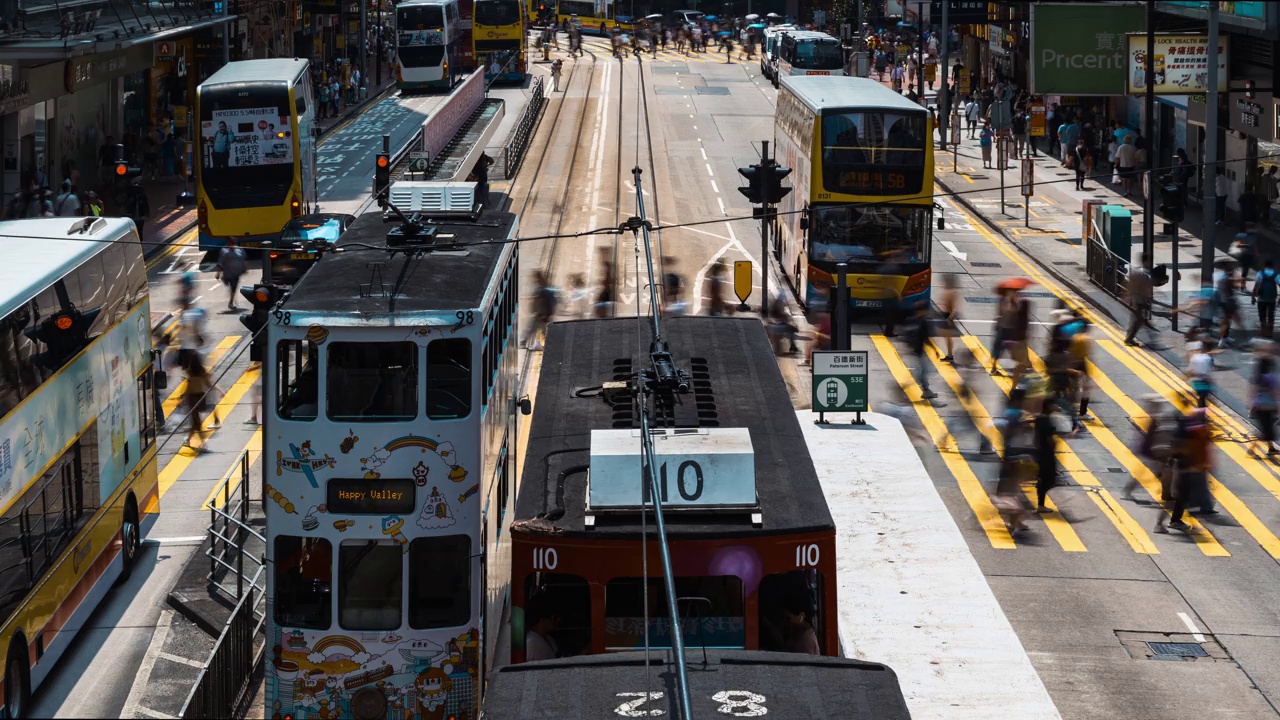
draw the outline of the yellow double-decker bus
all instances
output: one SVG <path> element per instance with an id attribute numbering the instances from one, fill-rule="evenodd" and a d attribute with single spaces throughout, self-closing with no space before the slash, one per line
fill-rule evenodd
<path id="1" fill-rule="evenodd" d="M 474 55 L 478 67 L 484 68 L 486 81 L 521 84 L 527 77 L 526 39 L 529 26 L 529 16 L 524 0 L 476 0 L 473 9 L 473 24 L 472 31 Z"/>
<path id="2" fill-rule="evenodd" d="M 159 512 L 155 407 L 148 286 L 141 244 L 133 221 L 124 218 L 62 218 L 0 221 L 0 646 L 5 718 L 30 717 L 30 699 L 115 581 L 127 575 L 137 560 L 143 534 Z"/>
<path id="3" fill-rule="evenodd" d="M 929 300 L 933 198 L 932 122 L 926 109 L 870 79 L 829 76 L 782 76 L 775 117 L 776 161 L 794 170 L 788 179 L 793 189 L 778 205 L 778 249 L 782 269 L 806 306 L 825 303 L 835 282 L 836 264 L 846 263 L 852 306 L 858 308 L 913 307 L 917 302 Z"/>
<path id="4" fill-rule="evenodd" d="M 197 149 L 197 214 L 200 249 L 208 250 L 225 246 L 228 237 L 235 237 L 243 245 L 274 238 L 291 218 L 314 212 L 318 201 L 316 161 L 315 110 L 308 61 L 300 59 L 268 59 L 230 62 L 204 81 L 197 90 L 197 111 L 200 124 Z"/>
<path id="5" fill-rule="evenodd" d="M 613 0 L 560 0 L 557 4 L 557 18 L 559 26 L 577 25 L 583 33 L 606 35 L 616 29 L 622 32 L 633 32 L 635 27 L 635 19 L 626 13 L 618 14 L 618 3 Z"/>

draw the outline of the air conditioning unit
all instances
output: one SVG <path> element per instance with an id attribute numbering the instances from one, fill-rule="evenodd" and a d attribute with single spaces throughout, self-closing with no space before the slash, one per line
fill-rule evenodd
<path id="1" fill-rule="evenodd" d="M 427 216 L 465 215 L 474 215 L 476 211 L 475 197 L 477 182 L 468 182 L 399 181 L 391 184 L 389 194 L 389 202 L 404 213 L 420 213 Z"/>

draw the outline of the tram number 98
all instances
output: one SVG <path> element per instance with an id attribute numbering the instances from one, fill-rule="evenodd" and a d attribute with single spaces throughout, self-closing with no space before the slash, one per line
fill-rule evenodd
<path id="1" fill-rule="evenodd" d="M 817 544 L 798 545 L 795 551 L 796 567 L 802 568 L 807 567 L 816 567 L 820 559 L 820 550 Z"/>
<path id="2" fill-rule="evenodd" d="M 740 690 L 727 690 L 715 693 L 710 699 L 718 705 L 717 709 L 719 713 L 733 717 L 758 717 L 766 715 L 769 710 L 765 707 L 766 697 L 753 692 Z M 663 691 L 650 691 L 646 692 L 626 692 L 616 693 L 616 697 L 621 699 L 630 698 L 615 708 L 615 714 L 622 717 L 650 717 L 666 715 L 666 711 L 661 708 L 646 708 L 649 703 L 662 700 L 665 695 Z"/>
<path id="3" fill-rule="evenodd" d="M 553 548 L 548 547 L 546 548 L 533 548 L 533 569 L 543 571 L 555 570 L 558 565 L 558 552 Z"/>

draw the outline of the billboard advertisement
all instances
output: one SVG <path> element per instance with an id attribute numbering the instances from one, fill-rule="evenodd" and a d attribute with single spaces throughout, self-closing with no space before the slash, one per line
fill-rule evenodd
<path id="1" fill-rule="evenodd" d="M 1078 96 L 1124 95 L 1126 91 L 1126 34 L 1145 31 L 1145 8 L 1141 6 L 1120 6 L 1085 4 L 1038 4 L 1031 5 L 1031 91 L 1035 94 Z"/>
<path id="2" fill-rule="evenodd" d="M 216 110 L 212 113 L 212 119 L 201 123 L 202 146 L 205 150 L 204 168 L 250 167 L 254 166 L 293 163 L 292 135 L 289 115 L 280 115 L 280 109 L 275 107 Z"/>
<path id="3" fill-rule="evenodd" d="M 1155 52 L 1153 58 L 1155 94 L 1185 95 L 1207 92 L 1210 48 L 1206 35 L 1171 35 L 1159 34 L 1154 37 Z M 1131 33 L 1128 37 L 1127 89 L 1129 94 L 1144 94 L 1147 90 L 1147 35 Z M 1228 73 L 1227 36 L 1219 35 L 1217 86 L 1220 93 L 1228 90 Z"/>

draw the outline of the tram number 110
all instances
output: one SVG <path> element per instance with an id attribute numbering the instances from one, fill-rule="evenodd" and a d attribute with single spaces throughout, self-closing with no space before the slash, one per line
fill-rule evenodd
<path id="1" fill-rule="evenodd" d="M 677 489 L 681 498 L 686 502 L 692 503 L 698 501 L 702 496 L 704 489 L 704 470 L 698 462 L 691 460 L 686 460 L 680 463 L 676 472 Z M 659 473 L 659 484 L 662 502 L 668 502 L 669 485 L 668 480 L 668 462 L 662 462 Z M 646 477 L 642 476 L 642 495 L 644 504 L 652 502 L 651 484 Z"/>
<path id="2" fill-rule="evenodd" d="M 818 544 L 797 545 L 795 552 L 795 557 L 796 567 L 802 568 L 807 567 L 817 567 L 820 557 L 820 550 Z"/>

